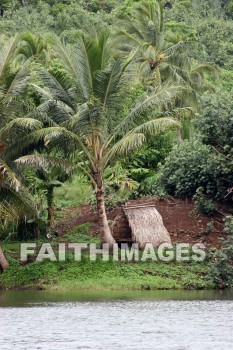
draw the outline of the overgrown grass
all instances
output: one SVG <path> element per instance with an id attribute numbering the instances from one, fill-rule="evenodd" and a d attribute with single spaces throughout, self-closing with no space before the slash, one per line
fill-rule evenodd
<path id="1" fill-rule="evenodd" d="M 18 259 L 19 255 L 19 244 L 13 242 L 2 245 L 11 265 L 10 269 L 0 275 L 0 288 L 5 289 L 33 289 L 42 288 L 48 290 L 129 290 L 188 289 L 201 289 L 213 287 L 206 277 L 208 268 L 207 263 L 188 262 L 190 263 L 140 262 L 116 262 L 111 260 L 106 262 L 100 258 L 94 262 L 89 260 L 89 253 L 83 254 L 80 262 L 74 261 L 73 251 L 67 252 L 66 262 L 51 262 L 47 261 L 30 263 L 25 266 L 21 265 Z M 51 243 L 55 252 L 59 242 L 84 243 L 100 243 L 99 237 L 93 237 L 89 235 L 90 227 L 91 223 L 86 223 L 73 228 L 65 236 L 54 239 Z M 42 243 L 41 240 L 36 243 Z"/>
<path id="2" fill-rule="evenodd" d="M 14 289 L 21 288 L 25 289 L 36 288 L 41 288 L 49 290 L 77 290 L 81 289 L 104 290 L 115 290 L 122 289 L 139 290 L 144 289 L 148 290 L 153 289 L 201 289 L 213 287 L 206 279 L 207 269 L 206 264 L 188 263 L 172 263 L 142 262 L 133 263 L 125 262 L 115 262 L 111 261 L 105 262 L 99 259 L 95 262 L 90 261 L 88 256 L 84 256 L 80 262 L 76 262 L 72 259 L 65 262 L 35 262 L 21 267 L 18 262 L 11 264 L 11 268 L 7 271 L 0 275 L 0 287 L 4 289 Z"/>
<path id="3" fill-rule="evenodd" d="M 81 225 L 74 227 L 66 234 L 60 237 L 53 236 L 51 240 L 45 236 L 40 238 L 41 239 L 36 239 L 32 241 L 21 242 L 22 243 L 36 243 L 38 248 L 37 253 L 40 247 L 43 243 L 50 243 L 53 247 L 55 251 L 57 248 L 59 243 L 69 242 L 76 243 L 93 243 L 100 244 L 100 238 L 89 234 L 90 230 L 91 223 L 88 222 Z M 14 241 L 0 241 L 0 244 L 3 249 L 4 253 L 6 254 L 8 259 L 14 259 L 19 260 L 20 254 L 20 242 Z"/>
<path id="4" fill-rule="evenodd" d="M 61 238 L 59 240 L 60 242 L 69 241 L 75 243 L 94 243 L 99 244 L 100 242 L 100 238 L 91 236 L 89 234 L 91 223 L 88 222 L 81 225 L 74 227 L 65 235 Z"/>
<path id="5" fill-rule="evenodd" d="M 59 207 L 71 207 L 81 205 L 88 202 L 86 201 L 91 198 L 93 196 L 90 184 L 85 180 L 85 178 L 79 175 L 76 175 L 71 182 L 67 182 L 60 187 L 55 189 L 55 196 L 56 206 Z"/>

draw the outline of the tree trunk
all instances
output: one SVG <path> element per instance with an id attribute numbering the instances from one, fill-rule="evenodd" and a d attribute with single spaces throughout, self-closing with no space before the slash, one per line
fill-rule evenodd
<path id="1" fill-rule="evenodd" d="M 0 245 L 0 268 L 4 271 L 8 269 L 9 268 L 9 264 L 5 256 L 1 247 Z"/>
<path id="2" fill-rule="evenodd" d="M 48 214 L 47 219 L 47 224 L 48 228 L 51 228 L 52 226 L 53 221 L 54 207 L 54 188 L 53 186 L 49 186 L 47 190 L 47 210 Z"/>
<path id="3" fill-rule="evenodd" d="M 104 243 L 108 243 L 111 248 L 115 242 L 115 241 L 111 233 L 107 218 L 105 206 L 104 193 L 103 185 L 99 188 L 97 188 L 96 194 L 97 208 L 98 212 L 98 216 L 99 224 L 101 232 L 101 240 L 102 244 Z"/>
<path id="4" fill-rule="evenodd" d="M 178 128 L 178 141 L 181 142 L 182 140 L 182 128 Z"/>

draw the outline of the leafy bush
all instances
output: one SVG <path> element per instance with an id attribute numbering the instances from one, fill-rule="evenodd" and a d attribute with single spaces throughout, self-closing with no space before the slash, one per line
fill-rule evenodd
<path id="1" fill-rule="evenodd" d="M 156 137 L 149 137 L 144 147 L 130 155 L 124 165 L 129 168 L 130 176 L 133 179 L 140 182 L 144 180 L 148 177 L 153 176 L 158 167 L 159 163 L 164 163 L 165 158 L 168 156 L 177 138 L 175 130 L 169 130 L 169 131 L 156 135 Z"/>
<path id="2" fill-rule="evenodd" d="M 221 250 L 215 250 L 210 253 L 210 259 L 211 261 L 209 267 L 209 277 L 211 281 L 213 281 L 217 288 L 224 288 L 233 287 L 233 230 L 233 221 L 231 216 L 231 233 L 227 239 L 223 240 L 223 246 Z M 228 227 L 228 218 L 226 224 Z"/>
<path id="3" fill-rule="evenodd" d="M 213 200 L 207 198 L 205 194 L 204 195 L 204 191 L 203 187 L 199 187 L 196 192 L 196 193 L 193 198 L 194 199 L 195 207 L 195 211 L 198 215 L 199 213 L 201 214 L 208 215 L 210 216 L 214 214 L 216 210 L 215 207 Z"/>
<path id="4" fill-rule="evenodd" d="M 168 194 L 180 197 L 193 197 L 199 187 L 203 187 L 203 192 L 209 199 L 229 201 L 233 199 L 230 197 L 233 180 L 232 167 L 233 163 L 231 159 L 214 151 L 209 145 L 204 145 L 197 141 L 190 143 L 185 141 L 178 145 L 175 146 L 167 158 L 163 167 L 161 167 L 161 174 L 160 183 Z"/>
<path id="5" fill-rule="evenodd" d="M 195 122 L 199 135 L 200 140 L 204 143 L 215 147 L 222 153 L 226 154 L 233 153 L 233 136 L 232 132 L 233 126 L 233 101 L 232 94 L 221 94 L 218 93 L 214 94 L 207 94 L 202 97 L 202 111 L 198 118 L 197 118 Z"/>
<path id="6" fill-rule="evenodd" d="M 225 220 L 224 232 L 226 232 L 233 235 L 233 216 L 227 216 L 226 215 Z"/>
<path id="7" fill-rule="evenodd" d="M 147 177 L 141 182 L 139 187 L 137 191 L 134 191 L 133 196 L 134 199 L 139 197 L 146 196 L 156 196 L 157 199 L 163 199 L 168 197 L 168 195 L 164 189 L 160 184 L 160 173 L 153 173 L 153 174 Z"/>
<path id="8" fill-rule="evenodd" d="M 151 176 L 147 177 L 144 181 L 142 181 L 138 190 L 139 193 L 141 194 L 148 195 L 152 195 L 156 194 L 158 181 L 159 181 L 160 174 L 158 173 L 156 173 Z"/>
<path id="9" fill-rule="evenodd" d="M 185 141 L 180 144 L 175 146 L 167 158 L 165 163 L 161 170 L 161 176 L 160 181 L 164 188 L 169 194 L 181 197 L 193 197 L 195 194 L 198 187 L 202 187 L 206 189 L 207 186 L 213 185 L 214 180 L 212 177 L 210 169 L 212 168 L 213 158 L 210 148 L 207 146 L 203 145 L 199 142 L 190 143 Z"/>

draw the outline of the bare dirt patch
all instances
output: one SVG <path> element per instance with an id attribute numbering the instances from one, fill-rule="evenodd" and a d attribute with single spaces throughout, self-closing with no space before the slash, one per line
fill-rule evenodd
<path id="1" fill-rule="evenodd" d="M 224 216 L 220 214 L 213 216 L 195 215 L 194 210 L 194 204 L 192 200 L 174 199 L 168 200 L 144 199 L 130 201 L 130 203 L 135 205 L 145 203 L 147 202 L 154 203 L 157 209 L 163 218 L 164 224 L 170 235 L 173 243 L 179 242 L 186 243 L 203 243 L 208 247 L 220 247 L 221 245 L 219 238 L 226 237 L 227 234 L 223 232 L 223 220 Z M 98 221 L 97 214 L 90 205 L 83 205 L 78 207 L 66 208 L 62 211 L 62 217 L 56 219 L 56 231 L 61 235 L 65 234 L 74 227 L 89 222 L 93 223 L 90 234 L 94 235 L 98 233 Z M 120 206 L 108 212 L 108 219 L 113 220 L 120 212 Z M 211 230 L 208 229 L 208 222 L 212 222 Z"/>

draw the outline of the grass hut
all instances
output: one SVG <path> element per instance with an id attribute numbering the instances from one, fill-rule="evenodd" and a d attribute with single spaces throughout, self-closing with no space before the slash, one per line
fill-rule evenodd
<path id="1" fill-rule="evenodd" d="M 138 206 L 129 205 L 123 206 L 121 212 L 115 219 L 111 227 L 113 236 L 117 243 L 138 243 L 140 248 L 145 247 L 146 243 L 152 243 L 153 247 L 157 247 L 163 243 L 172 243 L 168 232 L 165 227 L 161 216 L 153 204 L 146 204 L 144 205 L 136 205 Z"/>

